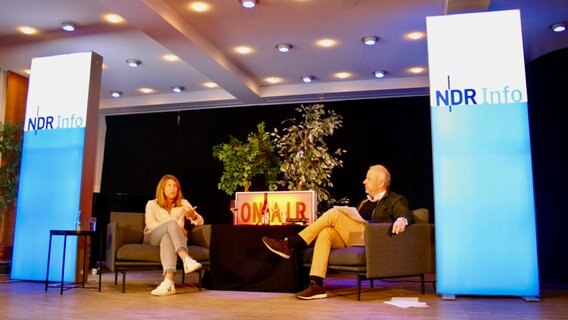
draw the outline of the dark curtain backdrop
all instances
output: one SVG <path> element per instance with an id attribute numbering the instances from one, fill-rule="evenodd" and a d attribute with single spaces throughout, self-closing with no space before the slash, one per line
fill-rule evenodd
<path id="1" fill-rule="evenodd" d="M 230 135 L 243 140 L 251 132 L 255 132 L 257 123 L 264 121 L 268 130 L 283 128 L 282 121 L 300 116 L 296 109 L 300 104 L 226 108 L 106 117 L 107 127 L 101 189 L 101 193 L 112 194 L 116 193 L 153 198 L 158 180 L 167 172 L 176 175 L 180 181 L 185 197 L 194 205 L 199 206 L 200 211 L 210 223 L 233 223 L 229 207 L 230 197 L 216 188 L 222 173 L 222 163 L 212 156 L 212 147 L 220 143 L 227 142 Z M 412 208 L 424 207 L 433 210 L 432 170 L 429 104 L 428 97 L 344 101 L 323 103 L 327 109 L 332 109 L 343 116 L 343 125 L 328 141 L 333 150 L 339 147 L 346 149 L 347 153 L 343 156 L 344 166 L 335 170 L 333 174 L 334 187 L 331 193 L 337 198 L 348 197 L 354 206 L 364 197 L 363 179 L 369 166 L 378 163 L 386 165 L 392 173 L 392 190 L 406 195 Z M 260 181 L 253 185 L 252 190 L 266 190 Z"/>
<path id="2" fill-rule="evenodd" d="M 561 284 L 568 287 L 568 244 L 566 229 L 568 222 L 568 215 L 564 208 L 564 201 L 568 194 L 568 156 L 565 149 L 568 145 L 567 121 L 568 115 L 568 47 L 545 55 L 531 62 L 527 67 L 527 77 L 529 105 L 529 118 L 534 178 L 539 267 L 542 282 L 552 284 Z"/>

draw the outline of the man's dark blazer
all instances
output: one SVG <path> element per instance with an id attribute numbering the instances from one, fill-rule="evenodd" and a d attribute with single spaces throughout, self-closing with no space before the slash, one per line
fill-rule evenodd
<path id="1" fill-rule="evenodd" d="M 392 223 L 400 217 L 407 219 L 409 225 L 414 223 L 413 215 L 410 209 L 409 210 L 407 199 L 403 196 L 388 190 L 381 200 L 377 202 L 376 206 L 372 214 L 372 218 L 371 222 L 376 223 Z M 359 204 L 358 209 L 361 208 L 364 203 L 370 200 L 366 199 Z"/>

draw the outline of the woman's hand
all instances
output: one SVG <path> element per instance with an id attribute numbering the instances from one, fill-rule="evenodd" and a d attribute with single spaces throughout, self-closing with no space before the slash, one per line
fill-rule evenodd
<path id="1" fill-rule="evenodd" d="M 195 220 L 198 216 L 198 215 L 196 210 L 197 206 L 193 207 L 189 206 L 185 206 L 182 208 L 182 212 L 185 217 L 191 219 L 191 220 Z"/>

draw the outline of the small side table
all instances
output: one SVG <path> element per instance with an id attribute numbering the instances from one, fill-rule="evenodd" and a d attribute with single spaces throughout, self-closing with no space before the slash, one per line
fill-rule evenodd
<path id="1" fill-rule="evenodd" d="M 76 283 L 65 286 L 64 281 L 66 247 L 67 237 L 70 236 L 82 237 L 84 242 L 84 248 L 87 249 L 87 238 L 91 238 L 98 233 L 95 231 L 90 231 L 60 230 L 50 230 L 50 234 L 48 254 L 47 269 L 45 283 L 45 291 L 47 291 L 49 287 L 56 287 L 60 288 L 60 294 L 62 295 L 64 290 L 80 287 L 83 288 L 97 288 L 95 287 L 84 287 L 87 280 L 88 270 L 84 270 L 82 278 L 82 282 Z M 62 266 L 61 277 L 61 281 L 56 285 L 49 286 L 49 278 L 50 260 L 52 240 L 53 236 L 64 236 Z M 99 236 L 99 255 L 97 261 L 98 267 L 100 267 L 101 247 L 102 240 Z M 98 287 L 98 291 L 101 292 L 101 279 L 102 273 L 99 269 Z M 83 265 L 87 265 L 87 254 L 84 254 L 83 261 Z"/>

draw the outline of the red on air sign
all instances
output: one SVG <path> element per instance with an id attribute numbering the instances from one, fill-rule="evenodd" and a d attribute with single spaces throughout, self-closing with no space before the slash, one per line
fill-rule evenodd
<path id="1" fill-rule="evenodd" d="M 238 225 L 258 225 L 263 224 L 263 208 L 265 208 L 265 197 L 267 203 L 266 207 L 269 211 L 267 224 L 274 225 L 280 225 L 285 224 L 286 219 L 307 219 L 307 224 L 311 224 L 315 220 L 316 214 L 317 200 L 315 191 L 310 190 L 308 191 L 278 191 L 256 192 L 236 192 L 235 205 L 235 216 L 234 223 Z"/>

